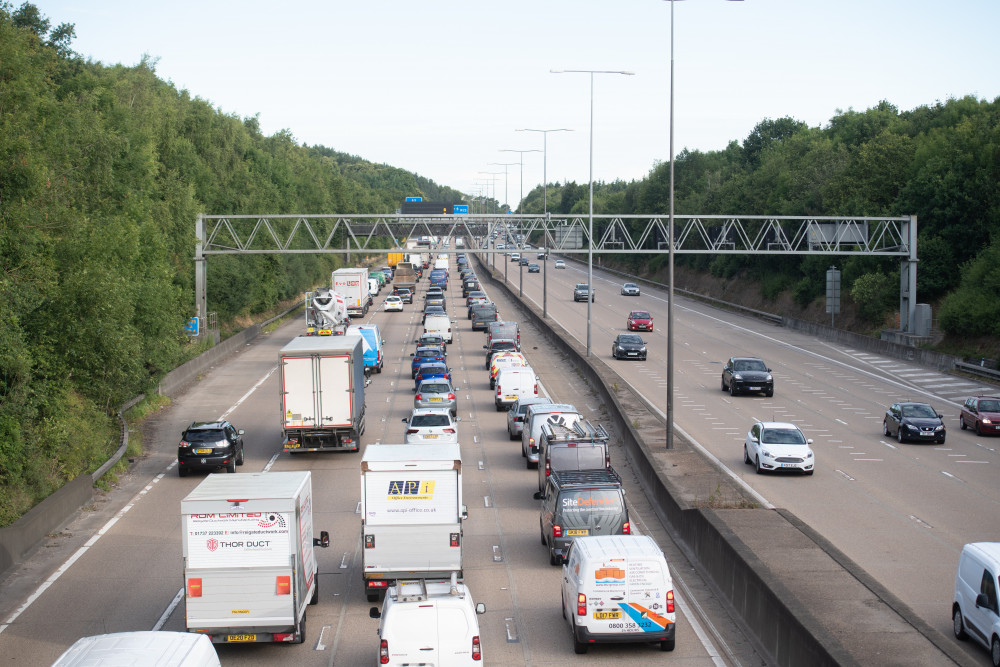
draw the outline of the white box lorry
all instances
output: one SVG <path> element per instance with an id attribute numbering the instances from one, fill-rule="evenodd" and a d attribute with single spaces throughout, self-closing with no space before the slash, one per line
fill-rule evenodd
<path id="1" fill-rule="evenodd" d="M 362 571 L 367 599 L 376 602 L 396 579 L 436 578 L 449 577 L 455 572 L 462 577 L 462 521 L 467 514 L 462 499 L 462 464 L 459 444 L 410 445 L 370 444 L 366 448 L 361 465 Z"/>
<path id="2" fill-rule="evenodd" d="M 280 350 L 279 367 L 279 385 L 281 418 L 284 450 L 290 452 L 346 450 L 358 451 L 361 436 L 365 429 L 365 393 L 366 381 L 362 338 L 358 334 L 331 337 L 298 336 Z"/>
<path id="3" fill-rule="evenodd" d="M 366 267 L 358 268 L 341 268 L 332 272 L 332 290 L 344 296 L 346 301 L 348 315 L 354 317 L 364 317 L 367 313 L 370 300 L 369 287 L 369 273 Z"/>
<path id="4" fill-rule="evenodd" d="M 313 538 L 313 504 L 310 471 L 290 471 L 231 475 L 211 474 L 181 501 L 183 567 L 186 631 L 208 635 L 213 643 L 279 642 L 303 643 L 305 636 L 306 606 L 318 602 L 318 569 L 313 546 L 329 546 L 328 532 L 322 531 L 318 540 Z"/>

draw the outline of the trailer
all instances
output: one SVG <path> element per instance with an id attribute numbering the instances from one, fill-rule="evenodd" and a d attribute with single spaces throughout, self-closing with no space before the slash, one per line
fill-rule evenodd
<path id="1" fill-rule="evenodd" d="M 371 301 L 368 282 L 369 278 L 368 269 L 364 267 L 338 269 L 332 272 L 332 289 L 339 294 L 343 295 L 346 301 L 348 315 L 352 317 L 362 317 L 367 315 L 369 305 Z"/>
<path id="2" fill-rule="evenodd" d="M 181 501 L 183 566 L 186 630 L 190 632 L 207 635 L 213 643 L 303 642 L 305 638 L 306 608 L 318 601 L 318 569 L 313 547 L 329 545 L 329 534 L 322 530 L 318 539 L 313 537 L 313 507 L 310 471 L 292 471 L 227 475 L 210 475 Z"/>
<path id="3" fill-rule="evenodd" d="M 462 502 L 462 465 L 459 444 L 422 445 L 369 444 L 361 464 L 362 572 L 367 600 L 376 602 L 396 579 L 449 577 L 455 571 L 462 577 L 463 520 L 468 514 Z"/>
<path id="4" fill-rule="evenodd" d="M 365 428 L 365 395 L 366 381 L 362 338 L 358 334 L 332 337 L 298 336 L 280 350 L 279 367 L 279 386 L 283 450 L 293 452 L 347 450 L 358 451 Z"/>

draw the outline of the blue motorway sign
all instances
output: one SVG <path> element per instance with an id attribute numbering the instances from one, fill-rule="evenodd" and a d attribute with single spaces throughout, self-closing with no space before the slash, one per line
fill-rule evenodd
<path id="1" fill-rule="evenodd" d="M 186 324 L 184 328 L 184 332 L 190 335 L 195 336 L 199 335 L 199 317 L 191 317 Z"/>
<path id="2" fill-rule="evenodd" d="M 422 197 L 418 196 L 408 196 L 404 198 L 406 202 L 422 202 Z"/>
<path id="3" fill-rule="evenodd" d="M 469 205 L 453 205 L 453 214 L 463 214 L 467 215 L 469 212 Z"/>

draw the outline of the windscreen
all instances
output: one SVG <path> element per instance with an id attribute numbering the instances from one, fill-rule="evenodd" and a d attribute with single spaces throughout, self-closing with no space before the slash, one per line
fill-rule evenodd
<path id="1" fill-rule="evenodd" d="M 768 429 L 764 429 L 762 442 L 770 444 L 785 444 L 802 445 L 807 444 L 803 435 L 798 429 L 785 429 L 772 428 Z"/>

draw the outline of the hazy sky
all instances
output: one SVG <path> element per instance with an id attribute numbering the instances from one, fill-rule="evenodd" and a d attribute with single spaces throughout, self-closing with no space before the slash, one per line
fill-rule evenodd
<path id="1" fill-rule="evenodd" d="M 662 0 L 508 0 L 504 2 L 364 0 L 260 1 L 34 0 L 52 24 L 75 23 L 74 51 L 96 61 L 134 65 L 146 54 L 158 60 L 157 75 L 230 115 L 259 117 L 265 135 L 287 128 L 299 143 L 316 144 L 408 170 L 473 195 L 485 189 L 515 207 L 519 198 L 521 155 L 500 149 L 543 149 L 543 135 L 516 128 L 573 129 L 548 134 L 547 181 L 589 181 L 590 75 L 549 73 L 551 69 L 628 70 L 636 75 L 594 75 L 593 176 L 596 181 L 638 180 L 669 155 L 670 3 Z M 1000 96 L 1000 1 L 992 0 L 929 1 L 925 0 L 685 0 L 674 5 L 675 150 L 722 150 L 731 140 L 741 142 L 762 119 L 789 116 L 813 126 L 825 126 L 838 110 L 864 110 L 884 99 L 903 110 L 967 95 L 990 100 Z M 543 154 L 523 153 L 523 192 L 543 181 Z"/>

